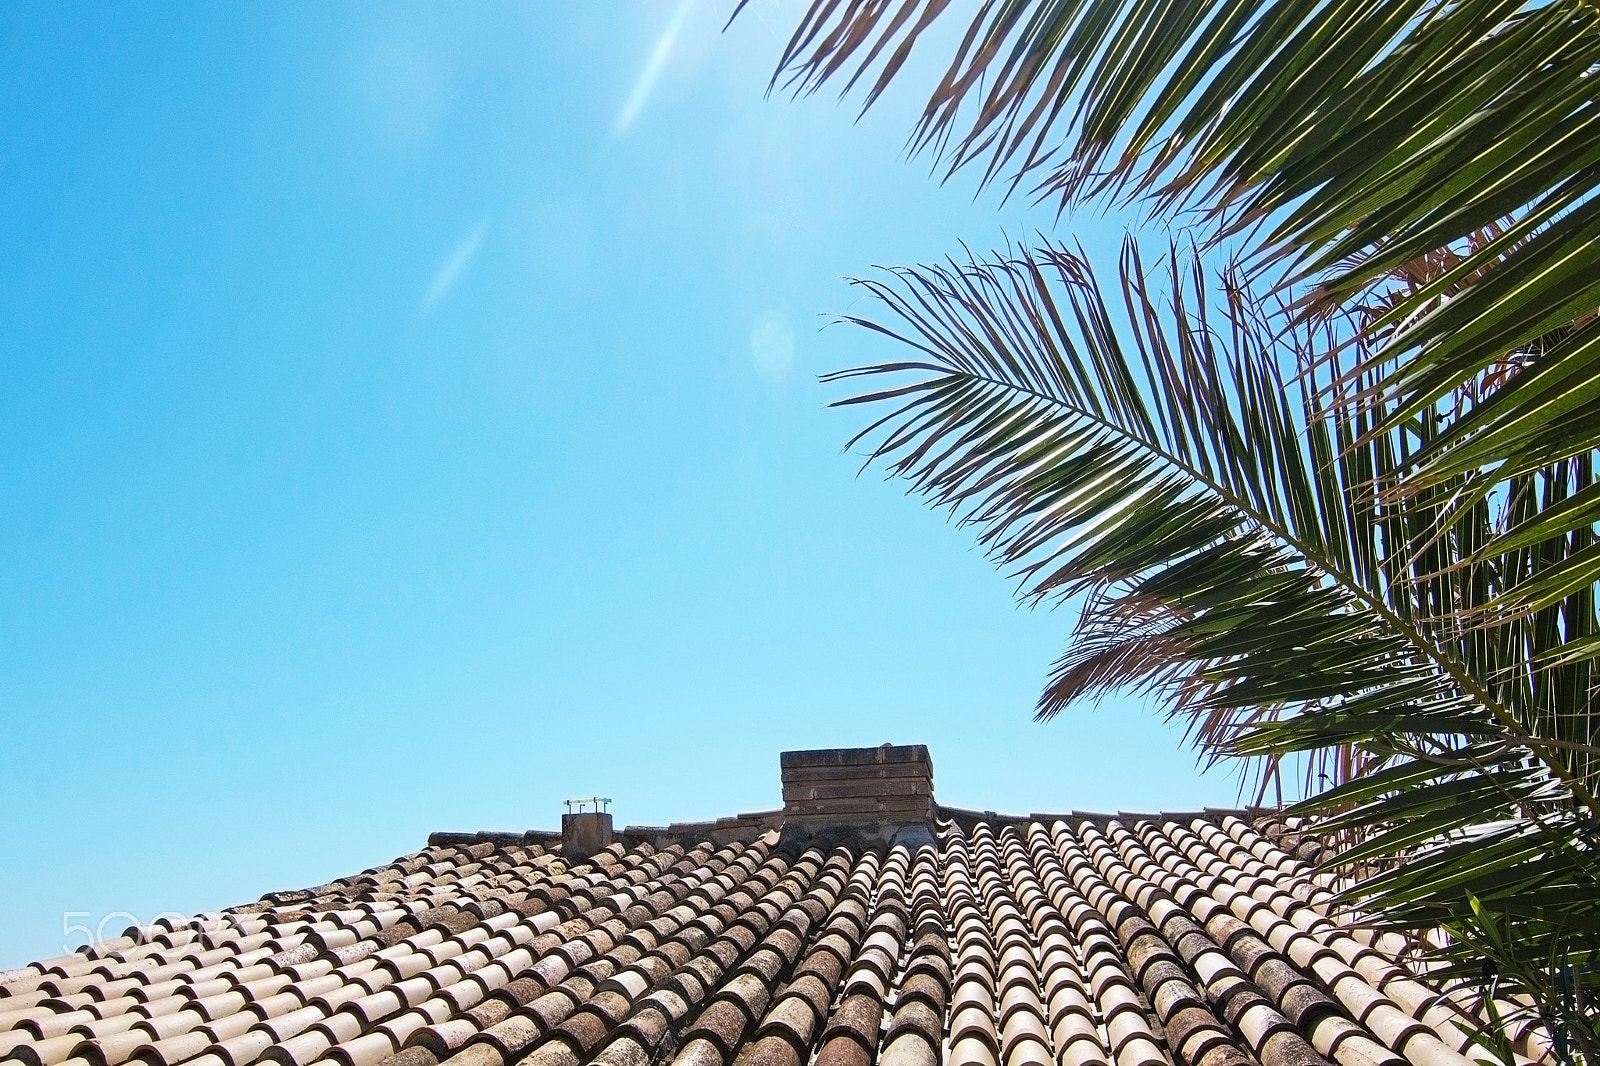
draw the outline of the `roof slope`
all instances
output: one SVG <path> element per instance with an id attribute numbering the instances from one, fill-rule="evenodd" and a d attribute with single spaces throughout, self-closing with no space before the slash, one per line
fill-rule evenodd
<path id="1" fill-rule="evenodd" d="M 1377 950 L 1395 947 L 1330 920 L 1330 897 L 1281 824 L 1222 817 L 1032 820 L 988 818 L 941 809 L 936 827 L 900 831 L 891 841 L 806 845 L 751 824 L 744 842 L 689 832 L 675 841 L 620 840 L 586 860 L 566 859 L 549 835 L 436 845 L 359 875 L 111 941 L 0 975 L 0 1055 L 30 1066 L 242 1066 L 269 1061 L 287 1066 L 579 1066 L 584 1063 L 692 1066 L 933 1066 L 942 1062 L 1016 1066 L 1401 1066 L 1465 1066 L 1469 1021 L 1456 1003 Z M 1513 1033 L 1520 1057 L 1546 1057 L 1527 1026 Z"/>

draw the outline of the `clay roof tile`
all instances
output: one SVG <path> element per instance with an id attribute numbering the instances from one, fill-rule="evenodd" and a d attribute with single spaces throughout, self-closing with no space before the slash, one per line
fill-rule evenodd
<path id="1" fill-rule="evenodd" d="M 947 809 L 922 836 L 841 835 L 739 819 L 620 839 L 587 860 L 564 859 L 538 834 L 438 834 L 428 848 L 357 875 L 226 911 L 160 923 L 71 955 L 0 974 L 0 1053 L 25 1066 L 249 1066 L 262 1060 L 289 1066 L 647 1066 L 674 1054 L 680 1066 L 932 1066 L 945 1061 L 992 1066 L 1402 1066 L 1463 1066 L 1477 1001 L 1451 999 L 1396 957 L 1394 937 L 1331 920 L 1332 894 L 1300 856 L 1315 853 L 1314 834 L 1224 813 L 1013 818 Z M 1507 1035 L 1540 1063 L 1552 1056 L 1526 1024 Z M 762 837 L 711 839 L 724 826 L 753 825 Z"/>

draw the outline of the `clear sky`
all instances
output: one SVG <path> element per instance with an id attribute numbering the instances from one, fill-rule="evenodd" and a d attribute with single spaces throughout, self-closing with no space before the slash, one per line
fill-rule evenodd
<path id="1" fill-rule="evenodd" d="M 620 824 L 707 818 L 779 805 L 778 752 L 791 748 L 921 742 L 931 747 L 941 802 L 1003 811 L 1185 808 L 1236 801 L 1233 777 L 1198 773 L 1179 731 L 1135 700 L 1111 701 L 1035 725 L 1031 707 L 1073 621 L 1065 611 L 1026 611 L 964 532 L 841 449 L 863 414 L 829 410 L 816 374 L 895 355 L 864 331 L 825 325 L 827 313 L 864 309 L 840 277 L 990 246 L 1053 224 L 1053 213 L 928 180 L 928 162 L 902 157 L 917 96 L 902 92 L 857 124 L 854 105 L 762 95 L 798 7 L 761 1 L 723 34 L 731 2 L 280 5 L 0 5 L 0 817 L 0 968 L 78 944 L 62 922 L 113 933 L 166 911 L 195 912 L 355 872 L 421 846 L 432 829 L 556 827 L 566 796 L 609 794 Z M 1113 261 L 1119 228 L 1070 220 L 1053 229 Z"/>

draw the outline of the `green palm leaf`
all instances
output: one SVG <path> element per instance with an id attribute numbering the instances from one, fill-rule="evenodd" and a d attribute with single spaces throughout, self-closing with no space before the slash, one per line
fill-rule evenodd
<path id="1" fill-rule="evenodd" d="M 1463 974 L 1485 953 L 1538 1004 L 1560 1054 L 1573 1043 L 1593 1060 L 1597 951 L 1600 731 L 1592 705 L 1600 638 L 1597 616 L 1600 396 L 1600 4 L 1580 0 L 981 0 L 912 132 L 911 148 L 1067 208 L 1088 201 L 1141 202 L 1157 222 L 1199 218 L 1210 242 L 1238 242 L 1248 268 L 1216 285 L 1174 254 L 1151 274 L 1127 246 L 1118 291 L 1108 299 L 1081 258 L 1051 245 L 982 262 L 909 270 L 862 284 L 890 310 L 889 323 L 855 320 L 912 346 L 916 359 L 838 374 L 893 383 L 851 401 L 889 408 L 862 438 L 917 489 L 970 524 L 1031 599 L 1074 598 L 1083 615 L 1038 707 L 1047 718 L 1076 698 L 1134 684 L 1161 696 L 1210 755 L 1253 758 L 1259 791 L 1299 773 L 1305 811 L 1352 842 L 1345 861 L 1369 875 L 1360 891 L 1390 925 L 1450 934 L 1441 953 Z M 774 81 L 806 93 L 834 80 L 877 101 L 947 10 L 947 0 L 815 0 L 782 56 Z"/>
<path id="2" fill-rule="evenodd" d="M 1279 295 L 1315 306 L 1345 303 L 1430 258 L 1448 263 L 1369 322 L 1369 334 L 1390 364 L 1378 384 L 1391 400 L 1377 429 L 1390 430 L 1519 352 L 1528 353 L 1600 306 L 1600 106 L 1590 74 L 1600 59 L 1600 8 L 1587 0 L 985 0 L 970 14 L 970 26 L 930 94 L 910 143 L 941 158 L 949 175 L 965 167 L 1067 206 L 1097 197 L 1146 200 L 1159 219 L 1195 209 L 1216 222 L 1213 238 L 1246 237 L 1260 267 L 1291 266 L 1274 285 Z M 782 55 L 774 82 L 809 92 L 838 77 L 874 103 L 948 9 L 946 0 L 908 0 L 894 5 L 815 0 Z M 1440 477 L 1504 461 L 1529 470 L 1588 450 L 1586 430 L 1600 414 L 1600 389 L 1569 390 L 1559 411 L 1547 391 L 1529 387 L 1502 400 L 1494 426 L 1470 425 L 1427 457 Z M 1587 377 L 1600 359 L 1592 340 L 1598 325 L 1579 329 L 1566 348 Z M 1555 433 L 1536 432 L 1560 417 Z"/>
<path id="3" fill-rule="evenodd" d="M 849 319 L 912 348 L 914 358 L 831 375 L 829 380 L 888 379 L 883 387 L 839 401 L 888 409 L 856 439 L 933 503 L 952 511 L 1017 579 L 1028 600 L 1075 598 L 1086 606 L 1038 708 L 1048 718 L 1074 699 L 1131 684 L 1157 693 L 1211 754 L 1254 758 L 1258 790 L 1301 765 L 1307 813 L 1325 812 L 1324 831 L 1354 834 L 1345 862 L 1378 871 L 1360 890 L 1396 926 L 1420 931 L 1486 906 L 1518 937 L 1588 959 L 1600 913 L 1599 734 L 1590 708 L 1590 658 L 1551 664 L 1548 652 L 1596 630 L 1592 586 L 1569 587 L 1593 551 L 1557 514 L 1586 508 L 1593 480 L 1585 463 L 1565 463 L 1474 490 L 1467 474 L 1402 492 L 1413 452 L 1429 448 L 1434 411 L 1410 429 L 1374 433 L 1387 413 L 1363 393 L 1331 394 L 1296 369 L 1324 363 L 1319 336 L 1258 315 L 1226 278 L 1213 287 L 1198 264 L 1173 254 L 1150 271 L 1131 242 L 1124 247 L 1117 298 L 1109 300 L 1083 258 L 1049 243 L 982 261 L 909 269 L 858 283 L 888 311 L 886 319 Z"/>

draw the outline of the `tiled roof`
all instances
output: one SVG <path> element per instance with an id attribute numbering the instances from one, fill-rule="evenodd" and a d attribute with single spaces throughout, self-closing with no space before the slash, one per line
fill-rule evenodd
<path id="1" fill-rule="evenodd" d="M 992 1066 L 1402 1066 L 1466 1066 L 1473 999 L 1446 996 L 1392 957 L 1403 946 L 1348 925 L 1308 861 L 1318 847 L 1277 821 L 1213 812 L 1175 816 L 998 816 L 934 807 L 932 825 L 904 824 L 887 833 L 784 831 L 782 811 L 691 826 L 628 830 L 591 857 L 564 856 L 559 834 L 436 834 L 427 848 L 355 876 L 183 922 L 169 922 L 0 975 L 0 1056 L 31 1066 L 251 1066 L 437 1066 L 647 1066 L 934 1066 L 943 1062 Z M 1548 1057 L 1526 1024 L 1510 1033 L 1520 1060 Z"/>

